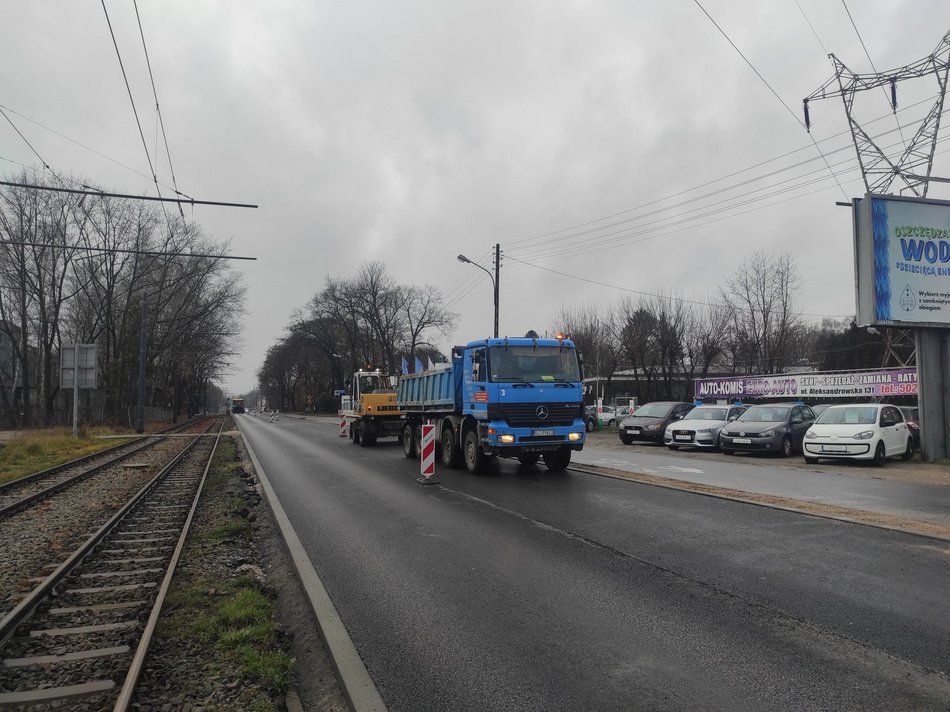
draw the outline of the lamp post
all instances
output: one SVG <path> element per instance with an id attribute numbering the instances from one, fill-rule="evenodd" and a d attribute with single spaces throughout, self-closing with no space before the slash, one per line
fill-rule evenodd
<path id="1" fill-rule="evenodd" d="M 461 262 L 471 264 L 486 272 L 492 280 L 494 297 L 494 338 L 498 338 L 499 310 L 499 282 L 498 277 L 500 258 L 500 247 L 497 243 L 495 246 L 495 270 L 494 274 L 486 268 L 481 265 L 470 260 L 465 256 L 460 254 L 456 257 Z"/>

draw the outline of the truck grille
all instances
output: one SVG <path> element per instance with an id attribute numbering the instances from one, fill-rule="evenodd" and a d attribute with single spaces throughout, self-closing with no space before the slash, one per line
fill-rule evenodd
<path id="1" fill-rule="evenodd" d="M 537 403 L 523 404 L 500 404 L 490 412 L 489 417 L 502 417 L 510 427 L 529 427 L 562 426 L 571 425 L 576 418 L 580 417 L 581 407 L 579 403 Z M 547 417 L 540 418 L 537 411 L 542 407 L 547 409 Z"/>

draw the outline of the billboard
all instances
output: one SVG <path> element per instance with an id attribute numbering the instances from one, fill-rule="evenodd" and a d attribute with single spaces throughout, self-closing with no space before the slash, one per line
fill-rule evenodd
<path id="1" fill-rule="evenodd" d="M 820 398 L 859 398 L 866 399 L 899 396 L 918 396 L 917 368 L 905 368 L 842 372 L 824 372 L 696 379 L 694 383 L 695 398 L 703 400 L 767 399 L 794 400 Z"/>
<path id="2" fill-rule="evenodd" d="M 944 327 L 950 325 L 950 202 L 926 199 L 868 194 L 864 199 L 854 199 L 854 226 L 857 323 L 862 326 L 875 325 L 912 327 L 923 326 Z"/>

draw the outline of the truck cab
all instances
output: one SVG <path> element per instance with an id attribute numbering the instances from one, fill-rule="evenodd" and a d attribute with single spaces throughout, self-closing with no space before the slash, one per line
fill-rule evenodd
<path id="1" fill-rule="evenodd" d="M 570 461 L 571 452 L 583 449 L 586 433 L 582 388 L 581 363 L 574 343 L 567 339 L 497 338 L 472 342 L 453 351 L 453 359 L 463 376 L 458 384 L 462 419 L 461 445 L 467 466 L 479 457 L 477 450 L 485 457 L 497 456 L 516 457 L 524 464 L 535 464 L 542 456 L 548 469 L 564 469 Z"/>

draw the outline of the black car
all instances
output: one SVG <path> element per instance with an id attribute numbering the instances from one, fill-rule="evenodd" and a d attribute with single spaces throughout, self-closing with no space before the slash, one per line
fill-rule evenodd
<path id="1" fill-rule="evenodd" d="M 720 433 L 720 449 L 725 455 L 739 451 L 771 452 L 786 457 L 791 456 L 796 450 L 801 452 L 805 434 L 816 418 L 810 406 L 798 403 L 778 403 L 774 404 L 752 406 L 736 420 L 723 428 Z"/>
<path id="2" fill-rule="evenodd" d="M 621 421 L 619 428 L 619 438 L 625 444 L 630 444 L 635 441 L 650 441 L 662 444 L 666 428 L 670 423 L 681 419 L 694 407 L 693 403 L 660 401 L 645 404 Z"/>

